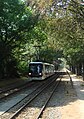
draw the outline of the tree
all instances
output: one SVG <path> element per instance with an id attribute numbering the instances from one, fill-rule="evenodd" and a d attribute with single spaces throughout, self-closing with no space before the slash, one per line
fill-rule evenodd
<path id="1" fill-rule="evenodd" d="M 74 19 L 78 22 L 78 24 L 83 31 L 84 29 L 84 4 L 83 6 L 79 0 L 75 1 L 77 0 L 71 0 L 69 7 L 69 11 L 70 10 L 72 14 Z"/>
<path id="2" fill-rule="evenodd" d="M 25 42 L 29 42 L 26 40 L 30 40 L 26 38 L 28 37 L 25 37 L 34 26 L 37 22 L 38 17 L 32 13 L 32 10 L 31 10 L 27 7 L 23 3 L 18 0 L 12 1 L 14 0 L 2 0 L 4 1 L 0 1 L 0 77 L 5 77 L 3 76 L 8 75 L 11 73 L 7 71 L 9 70 L 9 69 L 8 65 L 9 63 L 11 64 L 10 67 L 12 65 L 12 68 L 16 69 L 13 67 L 15 67 L 15 61 L 17 60 L 14 60 L 18 58 L 16 56 L 17 52 L 16 52 L 18 48 L 18 50 L 25 45 Z M 14 63 L 12 63 L 12 59 L 14 62 Z"/>
<path id="3" fill-rule="evenodd" d="M 56 13 L 55 9 L 54 11 L 53 9 L 54 13 L 49 16 L 49 14 L 47 18 L 48 26 L 47 24 L 48 28 L 48 38 L 50 34 L 51 39 L 52 43 L 54 38 L 54 42 L 56 42 L 56 44 L 54 43 L 56 46 L 56 48 L 54 45 L 55 48 L 62 49 L 65 57 L 68 61 L 70 65 L 75 66 L 76 66 L 76 69 L 78 70 L 81 64 L 83 64 L 84 60 L 83 58 L 84 56 L 84 51 L 83 53 L 84 47 L 84 42 L 83 44 L 84 34 L 83 27 L 84 21 L 83 23 L 84 15 L 84 7 L 78 2 L 80 1 L 71 0 L 73 1 L 70 1 L 67 5 L 67 0 L 65 5 L 61 4 L 60 3 L 57 10 L 60 10 Z M 79 70 L 79 72 L 77 71 L 77 74 L 81 72 Z M 63 14 L 61 14 L 61 13 L 62 10 L 62 13 L 65 13 Z"/>

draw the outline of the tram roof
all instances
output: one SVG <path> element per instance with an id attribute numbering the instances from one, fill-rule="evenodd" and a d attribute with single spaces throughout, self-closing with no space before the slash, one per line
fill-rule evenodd
<path id="1" fill-rule="evenodd" d="M 43 62 L 31 62 L 28 64 L 43 64 Z"/>
<path id="2" fill-rule="evenodd" d="M 50 65 L 54 65 L 46 62 L 31 62 L 28 64 L 41 64 Z"/>

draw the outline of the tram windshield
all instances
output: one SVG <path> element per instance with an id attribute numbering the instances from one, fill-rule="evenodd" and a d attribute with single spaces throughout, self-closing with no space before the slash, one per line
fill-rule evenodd
<path id="1" fill-rule="evenodd" d="M 35 74 L 39 73 L 42 73 L 43 65 L 41 64 L 30 64 L 29 67 L 29 72 L 34 74 L 37 73 Z"/>

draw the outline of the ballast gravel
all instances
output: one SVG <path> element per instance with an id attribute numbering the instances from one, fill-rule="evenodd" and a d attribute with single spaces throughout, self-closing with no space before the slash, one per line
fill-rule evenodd
<path id="1" fill-rule="evenodd" d="M 73 75 L 71 75 L 73 83 L 73 88 L 71 85 L 70 80 L 68 75 L 64 75 L 62 79 L 62 81 L 58 88 L 55 91 L 46 108 L 43 113 L 41 118 L 38 119 L 84 119 L 84 82 L 81 80 L 76 78 L 79 78 Z M 34 116 L 35 115 L 34 111 L 34 109 L 36 113 L 40 110 L 42 103 L 40 98 L 46 99 L 47 93 L 48 92 L 44 93 L 41 97 L 37 99 L 37 103 L 36 101 L 34 105 L 34 103 L 29 105 L 27 110 L 26 108 L 26 114 L 24 111 L 22 112 L 23 116 L 19 116 L 15 118 L 17 119 L 35 119 Z M 30 112 L 30 117 L 28 117 L 28 115 Z M 33 114 L 33 118 L 32 117 Z"/>

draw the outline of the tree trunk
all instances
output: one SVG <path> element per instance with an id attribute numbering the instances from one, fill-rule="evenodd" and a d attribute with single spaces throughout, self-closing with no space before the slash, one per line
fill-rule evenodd
<path id="1" fill-rule="evenodd" d="M 75 75 L 75 66 L 72 65 L 72 71 Z"/>
<path id="2" fill-rule="evenodd" d="M 81 63 L 77 65 L 76 68 L 76 73 L 78 76 L 82 74 L 81 70 L 82 68 L 82 64 Z"/>

